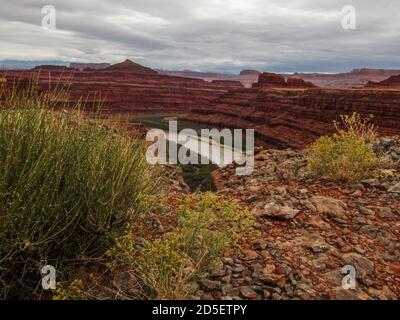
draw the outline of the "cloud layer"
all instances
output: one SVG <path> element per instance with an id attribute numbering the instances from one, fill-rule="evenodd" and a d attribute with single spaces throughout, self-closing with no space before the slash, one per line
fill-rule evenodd
<path id="1" fill-rule="evenodd" d="M 234 72 L 247 68 L 285 72 L 304 71 L 320 71 L 331 72 L 363 67 L 400 68 L 398 53 L 400 49 L 400 20 L 398 16 L 400 5 L 399 0 L 387 0 L 383 2 L 368 0 L 187 0 L 78 0 L 60 1 L 14 0 L 1 0 L 2 8 L 0 15 L 0 59 L 81 61 L 86 62 L 118 62 L 128 57 L 147 66 L 164 69 L 192 69 L 196 70 Z M 342 8 L 345 4 L 356 7 L 357 30 L 344 30 L 341 25 L 343 16 Z M 44 30 L 41 26 L 43 15 L 40 11 L 44 5 L 53 5 L 56 9 L 56 30 Z"/>

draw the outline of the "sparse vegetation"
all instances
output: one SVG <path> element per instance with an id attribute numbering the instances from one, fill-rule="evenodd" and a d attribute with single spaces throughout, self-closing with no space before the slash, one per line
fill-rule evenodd
<path id="1" fill-rule="evenodd" d="M 131 298 L 152 299 L 182 299 L 189 298 L 195 288 L 195 281 L 214 269 L 218 264 L 219 259 L 228 247 L 232 248 L 236 246 L 240 237 L 251 231 L 254 224 L 254 220 L 250 212 L 240 209 L 235 201 L 231 199 L 223 199 L 210 193 L 188 196 L 178 210 L 178 218 L 177 227 L 162 238 L 150 240 L 146 240 L 142 246 L 137 246 L 132 237 L 132 230 L 128 229 L 127 233 L 117 241 L 116 246 L 108 251 L 110 270 L 124 270 L 134 277 L 135 288 L 127 288 L 126 292 L 120 292 L 112 297 L 127 299 Z M 78 290 L 70 290 L 76 287 L 75 281 L 57 296 L 68 299 L 81 295 L 82 289 L 80 285 Z M 94 286 L 93 281 L 87 287 Z M 104 287 L 101 292 L 107 291 Z"/>
<path id="2" fill-rule="evenodd" d="M 334 135 L 321 137 L 308 148 L 308 162 L 311 175 L 318 177 L 325 177 L 336 181 L 349 182 L 356 182 L 362 179 L 370 177 L 378 164 L 378 158 L 370 145 L 376 136 L 376 131 L 374 125 L 369 123 L 370 118 L 363 118 L 357 112 L 350 115 L 341 116 L 341 122 L 334 122 L 337 131 Z"/>
<path id="3" fill-rule="evenodd" d="M 113 239 L 120 234 L 127 224 L 143 212 L 154 187 L 157 183 L 153 171 L 146 161 L 142 144 L 136 140 L 127 138 L 123 133 L 101 124 L 98 119 L 84 117 L 78 110 L 60 111 L 54 109 L 53 101 L 59 101 L 60 93 L 46 96 L 39 96 L 34 89 L 29 88 L 25 91 L 2 93 L 0 103 L 0 298 L 21 297 L 38 297 L 41 292 L 40 283 L 42 266 L 49 264 L 56 268 L 58 280 L 66 279 L 71 268 L 101 256 L 114 243 Z"/>

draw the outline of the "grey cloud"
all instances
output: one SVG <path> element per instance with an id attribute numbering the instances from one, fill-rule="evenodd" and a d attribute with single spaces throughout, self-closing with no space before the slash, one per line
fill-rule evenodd
<path id="1" fill-rule="evenodd" d="M 371 67 L 400 68 L 400 62 L 397 58 L 400 47 L 400 21 L 397 17 L 400 7 L 399 0 L 386 0 L 385 4 L 370 0 L 199 0 L 87 0 L 54 1 L 18 0 L 0 0 L 3 9 L 0 13 L 0 47 L 0 59 L 44 59 L 74 61 L 105 61 L 116 62 L 127 57 L 154 68 L 236 72 L 244 68 L 279 71 L 339 71 L 359 67 Z M 54 5 L 57 11 L 57 31 L 52 33 L 40 29 L 40 22 L 42 18 L 41 7 L 49 4 Z M 357 9 L 357 30 L 342 30 L 340 23 L 342 17 L 341 8 L 349 3 Z"/>

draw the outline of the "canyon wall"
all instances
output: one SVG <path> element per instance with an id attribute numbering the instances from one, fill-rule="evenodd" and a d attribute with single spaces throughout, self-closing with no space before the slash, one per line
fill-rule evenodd
<path id="1" fill-rule="evenodd" d="M 73 105 L 79 100 L 85 101 L 88 107 L 102 103 L 102 111 L 108 113 L 130 112 L 135 113 L 158 113 L 189 112 L 191 108 L 207 106 L 209 102 L 232 88 L 241 86 L 241 83 L 224 82 L 210 83 L 200 79 L 194 79 L 162 75 L 153 70 L 128 60 L 99 70 L 92 69 L 83 71 L 73 68 L 54 66 L 41 66 L 31 70 L 7 70 L 4 75 L 9 89 L 15 85 L 19 88 L 27 87 L 31 79 L 35 79 L 39 92 L 45 92 L 60 87 L 67 86 L 69 94 L 67 103 Z"/>
<path id="2" fill-rule="evenodd" d="M 204 128 L 246 128 L 255 129 L 256 143 L 264 146 L 283 148 L 287 147 L 302 148 L 320 136 L 334 132 L 333 120 L 338 120 L 341 114 L 356 112 L 364 115 L 374 114 L 374 121 L 382 134 L 393 135 L 400 134 L 400 88 L 393 85 L 399 79 L 395 77 L 374 87 L 359 89 L 337 89 L 319 88 L 297 77 L 286 79 L 281 75 L 264 73 L 258 75 L 259 81 L 251 88 L 245 88 L 238 81 L 220 80 L 209 82 L 204 80 L 165 75 L 127 60 L 121 63 L 99 70 L 91 70 L 82 71 L 74 68 L 47 66 L 43 66 L 30 70 L 8 70 L 3 74 L 0 86 L 10 89 L 15 86 L 21 89 L 28 86 L 30 79 L 34 78 L 39 92 L 45 93 L 61 86 L 69 86 L 69 95 L 62 97 L 63 101 L 72 106 L 79 100 L 84 100 L 89 108 L 102 102 L 102 111 L 108 113 L 129 113 L 142 114 L 178 113 L 180 118 L 204 124 Z M 390 90 L 383 85 L 390 83 Z M 246 70 L 245 74 L 255 74 Z"/>
<path id="3" fill-rule="evenodd" d="M 259 83 L 250 89 L 240 89 L 230 90 L 212 101 L 211 107 L 194 108 L 188 118 L 201 123 L 208 127 L 249 128 L 255 130 L 256 143 L 269 147 L 287 148 L 285 147 L 303 148 L 321 135 L 334 133 L 333 121 L 339 119 L 341 114 L 347 114 L 357 112 L 363 115 L 372 114 L 381 134 L 390 135 L 400 134 L 400 90 L 354 89 L 340 89 L 302 88 L 288 87 L 281 76 L 265 75 L 260 75 Z"/>

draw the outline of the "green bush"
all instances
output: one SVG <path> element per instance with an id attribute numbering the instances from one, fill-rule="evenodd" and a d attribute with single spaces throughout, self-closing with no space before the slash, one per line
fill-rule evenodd
<path id="1" fill-rule="evenodd" d="M 334 123 L 338 132 L 329 137 L 325 136 L 321 137 L 308 148 L 308 161 L 310 173 L 314 176 L 319 177 L 325 177 L 336 181 L 349 182 L 356 182 L 362 179 L 370 177 L 378 164 L 378 158 L 369 143 L 375 138 L 375 130 L 373 125 L 368 124 L 368 120 L 362 118 L 355 113 L 350 116 L 342 116 L 342 124 Z"/>
<path id="2" fill-rule="evenodd" d="M 126 234 L 118 239 L 115 246 L 107 252 L 109 260 L 108 266 L 113 273 L 119 273 L 123 271 L 131 275 L 135 279 L 133 287 L 129 285 L 125 290 L 117 290 L 103 284 L 99 284 L 94 281 L 84 281 L 78 278 L 58 291 L 56 299 L 93 299 L 92 293 L 96 291 L 96 297 L 103 297 L 108 294 L 109 298 L 128 299 L 189 299 L 196 287 L 195 282 L 216 268 L 220 259 L 228 248 L 234 249 L 238 244 L 239 239 L 247 233 L 250 237 L 256 233 L 252 227 L 255 223 L 253 216 L 249 211 L 240 209 L 237 203 L 232 199 L 225 199 L 209 193 L 204 194 L 195 194 L 187 197 L 177 211 L 178 219 L 176 228 L 159 239 L 146 239 L 142 246 L 137 246 L 132 236 L 132 231 L 128 228 Z"/>
<path id="3" fill-rule="evenodd" d="M 3 94 L 0 100 L 0 296 L 4 298 L 22 298 L 35 297 L 40 294 L 41 268 L 48 263 L 57 269 L 57 279 L 60 280 L 74 265 L 101 256 L 113 243 L 113 238 L 119 234 L 132 219 L 136 218 L 143 208 L 156 183 L 154 173 L 146 161 L 144 154 L 144 147 L 141 143 L 103 125 L 97 120 L 82 116 L 79 111 L 56 111 L 52 109 L 51 101 L 55 101 L 53 96 L 42 97 L 29 91 L 19 93 L 13 92 Z"/>
<path id="4" fill-rule="evenodd" d="M 135 265 L 134 273 L 145 287 L 150 288 L 155 295 L 151 298 L 168 299 L 180 299 L 187 298 L 193 293 L 190 283 L 214 269 L 228 246 L 234 247 L 238 244 L 239 238 L 244 236 L 245 232 L 250 232 L 255 223 L 253 217 L 249 211 L 240 209 L 237 203 L 232 199 L 225 199 L 209 193 L 191 195 L 187 197 L 177 211 L 178 220 L 176 229 L 168 234 L 162 239 L 146 241 L 143 248 L 139 251 L 137 256 L 132 260 L 132 255 L 126 255 L 128 265 Z"/>

